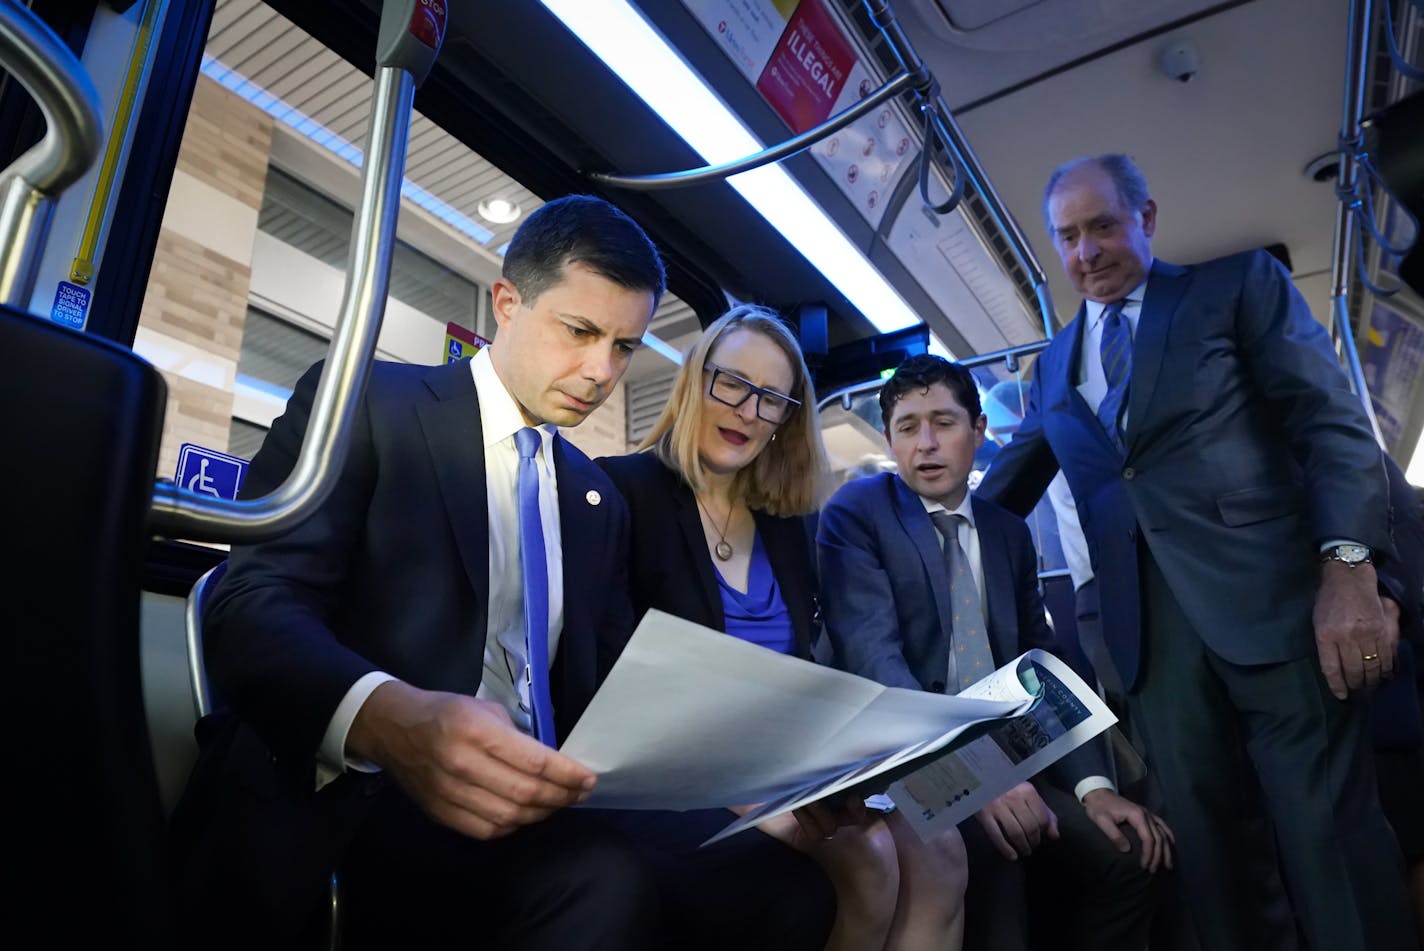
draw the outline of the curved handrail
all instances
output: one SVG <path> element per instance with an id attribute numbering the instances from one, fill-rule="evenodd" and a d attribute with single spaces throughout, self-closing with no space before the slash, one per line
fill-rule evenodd
<path id="1" fill-rule="evenodd" d="M 914 87 L 923 80 L 912 74 L 903 71 L 870 95 L 812 128 L 776 146 L 768 148 L 741 159 L 715 166 L 706 166 L 676 172 L 629 176 L 593 172 L 587 173 L 590 179 L 599 183 L 631 190 L 648 191 L 670 189 L 712 181 L 717 181 L 782 160 L 813 146 L 901 93 Z"/>
<path id="2" fill-rule="evenodd" d="M 293 470 L 279 487 L 257 499 L 232 501 L 205 496 L 164 480 L 156 484 L 150 515 L 150 529 L 162 536 L 205 541 L 250 542 L 271 538 L 307 519 L 330 494 L 346 458 L 357 407 L 364 393 L 386 304 L 415 85 L 428 73 L 444 38 L 447 6 L 422 3 L 417 0 L 385 0 L 379 35 L 368 143 L 362 168 L 362 197 L 354 219 L 344 294 L 336 327 L 318 384 L 308 425 Z"/>
<path id="3" fill-rule="evenodd" d="M 345 456 L 359 398 L 364 389 L 385 308 L 414 87 L 410 74 L 398 68 L 382 67 L 376 73 L 369 143 L 362 171 L 362 196 L 355 220 L 344 293 L 336 328 L 317 388 L 308 428 L 292 472 L 280 486 L 258 499 L 232 501 L 203 495 L 166 481 L 156 484 L 150 515 L 150 528 L 162 536 L 207 541 L 247 542 L 272 537 L 305 519 L 329 494 Z"/>
<path id="4" fill-rule="evenodd" d="M 959 364 L 970 369 L 1002 361 L 1010 372 L 1017 372 L 1019 358 L 1040 352 L 1048 347 L 1052 340 L 1039 340 L 1032 342 L 960 359 Z M 884 381 L 880 379 L 874 379 L 843 387 L 819 398 L 817 402 L 817 411 L 823 411 L 838 403 L 847 409 L 857 396 L 880 391 Z"/>
<path id="5" fill-rule="evenodd" d="M 102 136 L 99 97 L 81 63 L 51 29 L 29 10 L 16 4 L 0 4 L 0 64 L 34 97 L 45 118 L 47 128 L 43 138 L 0 173 L 0 303 L 25 310 L 33 290 L 39 256 L 49 225 L 55 196 L 84 175 L 98 158 Z"/>

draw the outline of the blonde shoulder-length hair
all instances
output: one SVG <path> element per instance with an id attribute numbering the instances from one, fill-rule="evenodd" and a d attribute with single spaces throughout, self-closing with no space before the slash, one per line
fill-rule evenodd
<path id="1" fill-rule="evenodd" d="M 789 395 L 801 402 L 788 419 L 778 426 L 773 437 L 755 459 L 734 476 L 733 493 L 750 507 L 780 516 L 809 514 L 819 507 L 822 491 L 828 479 L 829 467 L 821 436 L 814 387 L 799 344 L 785 323 L 772 311 L 762 306 L 746 304 L 735 307 L 710 324 L 686 355 L 663 413 L 637 449 L 653 447 L 661 460 L 683 476 L 697 493 L 706 490 L 707 479 L 698 444 L 706 401 L 707 383 L 703 375 L 711 352 L 722 337 L 741 330 L 757 333 L 774 343 L 787 357 L 795 377 Z"/>

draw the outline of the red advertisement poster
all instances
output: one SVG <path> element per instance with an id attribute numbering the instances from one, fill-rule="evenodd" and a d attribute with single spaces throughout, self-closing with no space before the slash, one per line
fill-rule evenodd
<path id="1" fill-rule="evenodd" d="M 757 83 L 757 88 L 796 133 L 803 132 L 828 118 L 856 59 L 855 53 L 836 22 L 826 11 L 821 0 L 800 0 Z"/>

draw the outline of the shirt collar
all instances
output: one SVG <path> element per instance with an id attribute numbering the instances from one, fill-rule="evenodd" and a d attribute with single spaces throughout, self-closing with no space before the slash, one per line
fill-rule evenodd
<path id="1" fill-rule="evenodd" d="M 1100 322 L 1108 303 L 1089 300 L 1085 300 L 1087 326 L 1091 329 Z M 1147 279 L 1145 279 L 1123 297 L 1124 309 L 1134 306 L 1140 306 L 1144 299 Z M 1151 261 L 1148 270 L 1150 275 Z"/>
<path id="2" fill-rule="evenodd" d="M 490 345 L 477 350 L 470 362 L 480 408 L 483 441 L 486 448 L 511 439 L 517 431 L 528 425 L 519 406 L 495 371 L 490 354 Z M 538 426 L 547 459 L 550 440 L 557 431 L 556 425 L 547 423 Z"/>
<path id="3" fill-rule="evenodd" d="M 955 509 L 948 509 L 940 503 L 932 501 L 921 496 L 919 497 L 927 513 L 932 514 L 943 511 L 952 514 L 962 515 L 971 526 L 975 526 L 975 521 L 972 503 L 972 493 L 967 490 L 961 502 Z"/>

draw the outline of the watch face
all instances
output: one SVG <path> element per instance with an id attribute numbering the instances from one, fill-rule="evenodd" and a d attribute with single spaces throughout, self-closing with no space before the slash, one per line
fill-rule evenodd
<path id="1" fill-rule="evenodd" d="M 1333 550 L 1333 556 L 1339 560 L 1349 563 L 1358 563 L 1368 559 L 1370 553 L 1367 547 L 1356 545 L 1338 545 Z"/>

